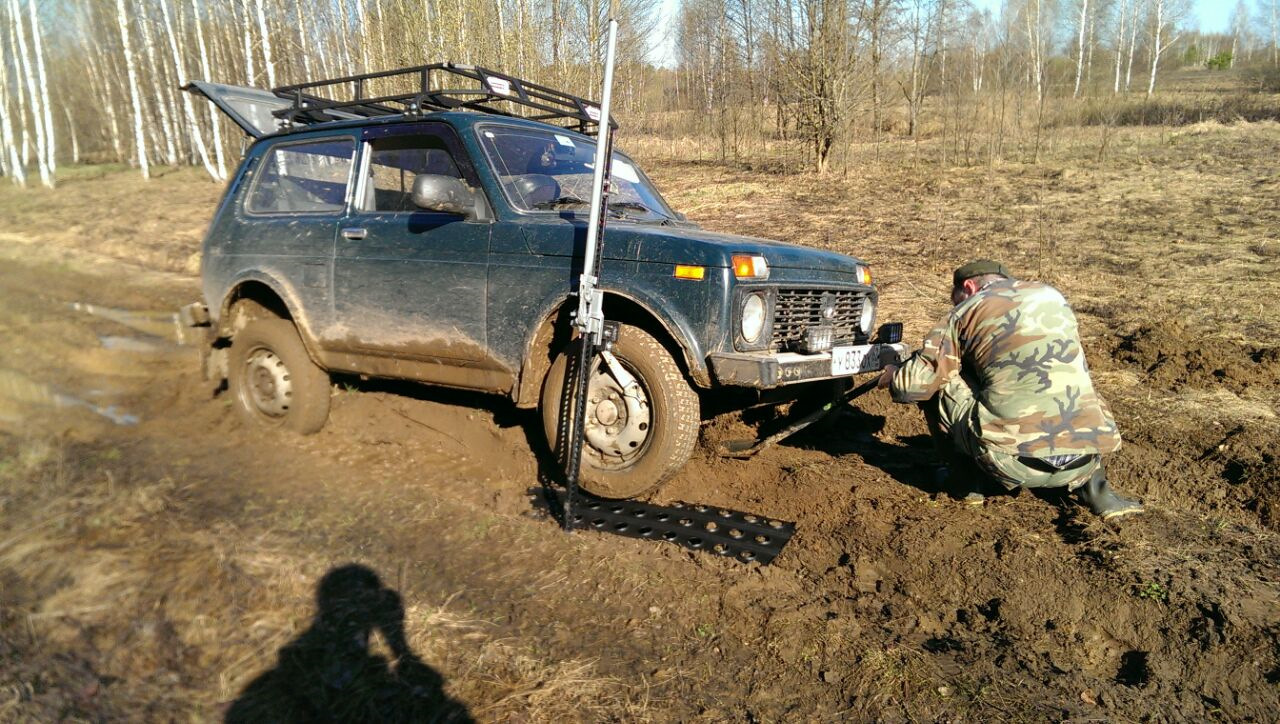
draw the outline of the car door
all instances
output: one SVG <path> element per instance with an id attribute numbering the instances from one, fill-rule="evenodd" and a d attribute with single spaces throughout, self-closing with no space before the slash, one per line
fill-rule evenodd
<path id="1" fill-rule="evenodd" d="M 204 261 L 205 275 L 234 280 L 253 278 L 264 279 L 283 292 L 304 335 L 314 338 L 325 326 L 332 305 L 330 282 L 335 233 L 346 212 L 357 149 L 357 138 L 350 132 L 281 139 L 259 152 L 246 172 L 248 186 L 232 223 L 227 225 L 223 243 L 210 247 Z"/>
<path id="2" fill-rule="evenodd" d="M 453 130 L 443 123 L 427 123 L 366 128 L 358 184 L 348 217 L 342 222 L 335 247 L 333 284 L 334 316 L 344 345 L 361 354 L 448 365 L 486 366 L 486 285 L 490 230 L 487 213 L 464 215 L 423 210 L 412 204 L 411 192 L 416 175 L 426 173 L 456 177 L 483 197 L 478 181 Z M 467 385 L 466 379 L 448 375 L 436 379 Z"/>

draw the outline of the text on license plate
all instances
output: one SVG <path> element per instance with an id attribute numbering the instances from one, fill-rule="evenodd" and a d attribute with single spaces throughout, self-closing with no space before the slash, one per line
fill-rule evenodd
<path id="1" fill-rule="evenodd" d="M 832 349 L 832 369 L 831 374 L 834 376 L 855 374 L 860 371 L 867 356 L 873 347 L 869 345 L 864 346 L 837 346 Z"/>

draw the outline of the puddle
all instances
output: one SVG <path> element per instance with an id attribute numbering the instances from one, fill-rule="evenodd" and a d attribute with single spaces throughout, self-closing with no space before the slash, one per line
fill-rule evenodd
<path id="1" fill-rule="evenodd" d="M 50 386 L 33 380 L 15 371 L 0 369 L 0 400 L 7 401 L 29 406 L 39 406 L 63 409 L 85 409 L 109 420 L 118 425 L 126 426 L 138 424 L 139 418 L 120 409 L 113 405 L 100 405 L 57 390 Z"/>
<path id="2" fill-rule="evenodd" d="M 81 302 L 74 302 L 69 305 L 74 310 L 112 321 L 148 335 L 166 340 L 181 345 L 190 343 L 193 338 L 190 332 L 182 326 L 177 312 L 155 312 L 128 310 L 107 307 Z"/>
<path id="3" fill-rule="evenodd" d="M 99 335 L 99 340 L 103 348 L 111 350 L 150 354 L 159 354 L 174 349 L 174 343 L 170 340 L 152 336 L 146 338 L 110 335 Z"/>

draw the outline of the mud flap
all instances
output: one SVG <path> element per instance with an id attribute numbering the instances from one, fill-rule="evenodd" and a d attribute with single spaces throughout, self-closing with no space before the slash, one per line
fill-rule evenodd
<path id="1" fill-rule="evenodd" d="M 664 506 L 635 501 L 619 501 L 600 499 L 581 492 L 574 506 L 572 528 L 605 532 L 628 537 L 673 543 L 689 549 L 732 558 L 741 562 L 756 562 L 766 566 L 776 557 L 795 533 L 795 523 L 709 506 L 680 503 Z"/>

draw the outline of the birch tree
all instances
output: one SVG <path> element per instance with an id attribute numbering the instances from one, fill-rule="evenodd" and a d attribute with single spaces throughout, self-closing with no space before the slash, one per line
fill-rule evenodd
<path id="1" fill-rule="evenodd" d="M 1163 53 L 1179 38 L 1179 26 L 1191 8 L 1187 0 L 1150 0 L 1150 9 L 1152 28 L 1152 39 L 1149 51 L 1151 62 L 1147 95 L 1149 99 L 1154 92 L 1159 63 Z"/>
<path id="2" fill-rule="evenodd" d="M 42 185 L 49 187 L 54 187 L 52 171 L 49 167 L 48 162 L 46 131 L 42 110 L 41 94 L 38 88 L 38 75 L 27 44 L 21 10 L 17 0 L 10 0 L 9 7 L 13 28 L 17 41 L 17 57 L 21 59 L 20 72 L 24 77 L 27 96 L 31 102 L 31 116 L 35 130 L 37 163 Z M 22 123 L 26 124 L 27 114 L 20 109 Z"/>
<path id="3" fill-rule="evenodd" d="M 137 63 L 130 39 L 127 15 L 124 0 L 116 0 L 117 15 L 129 82 L 131 104 L 133 109 L 135 141 L 136 145 L 137 161 L 144 179 L 150 179 L 149 166 L 143 127 L 143 110 L 141 100 L 139 96 L 139 86 L 137 68 Z"/>
<path id="4" fill-rule="evenodd" d="M 215 180 L 219 180 L 218 170 L 213 166 L 198 123 L 189 93 L 182 93 L 182 100 L 183 109 L 189 137 L 196 148 L 199 158 L 207 173 Z M 178 76 L 177 85 L 185 85 L 186 81 L 184 65 L 178 42 L 178 35 L 175 31 L 169 7 L 169 0 L 160 0 L 161 7 L 173 62 L 174 69 Z"/>
<path id="5" fill-rule="evenodd" d="M 5 171 L 10 177 L 13 183 L 26 187 L 26 174 L 14 130 L 14 125 L 11 117 L 8 93 L 11 83 L 9 76 L 9 63 L 0 61 L 0 144 L 4 144 L 0 151 L 6 156 Z M 0 54 L 5 58 L 10 57 L 8 53 Z"/>
<path id="6" fill-rule="evenodd" d="M 47 169 L 48 179 L 44 184 L 51 187 L 55 184 L 56 162 L 56 147 L 51 105 L 49 98 L 49 83 L 45 68 L 43 42 L 35 1 L 28 0 L 28 6 L 36 69 L 36 75 L 40 96 L 41 118 L 35 119 L 37 124 L 43 123 L 45 142 L 45 158 L 42 169 Z M 46 181 L 42 170 L 42 181 Z"/>
<path id="7" fill-rule="evenodd" d="M 1079 0 L 1080 8 L 1078 17 L 1076 67 L 1073 97 L 1079 97 L 1083 73 L 1085 50 L 1085 41 L 1086 27 L 1089 21 L 1089 0 Z"/>

